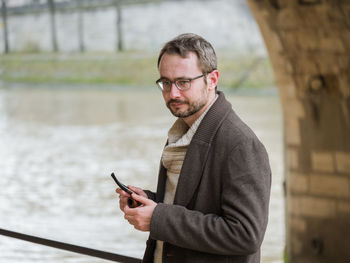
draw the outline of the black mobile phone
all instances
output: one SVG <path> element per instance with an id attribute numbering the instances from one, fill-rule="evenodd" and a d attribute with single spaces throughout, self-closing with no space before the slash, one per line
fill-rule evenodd
<path id="1" fill-rule="evenodd" d="M 119 187 L 124 191 L 131 195 L 133 193 L 135 193 L 125 185 L 118 180 L 114 174 L 113 172 L 111 175 L 114 180 Z"/>
<path id="2" fill-rule="evenodd" d="M 118 180 L 114 174 L 115 173 L 111 173 L 111 176 L 118 186 L 124 191 L 131 195 L 133 193 L 137 194 L 129 188 Z M 129 207 L 134 208 L 141 205 L 141 203 L 135 200 L 130 196 L 127 202 Z"/>

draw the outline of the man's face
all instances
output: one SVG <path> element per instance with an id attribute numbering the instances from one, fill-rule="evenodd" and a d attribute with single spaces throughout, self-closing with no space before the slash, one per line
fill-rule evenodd
<path id="1" fill-rule="evenodd" d="M 191 88 L 184 91 L 180 90 L 173 84 L 170 92 L 163 92 L 163 97 L 167 106 L 174 116 L 182 118 L 189 124 L 191 124 L 196 120 L 209 104 L 209 93 L 208 86 L 204 80 L 206 76 L 196 79 L 191 82 Z M 184 58 L 178 55 L 172 55 L 165 53 L 162 57 L 159 66 L 160 77 L 172 81 L 179 78 L 184 79 L 194 78 L 203 74 L 198 65 L 198 59 L 195 53 L 190 52 L 188 56 Z"/>

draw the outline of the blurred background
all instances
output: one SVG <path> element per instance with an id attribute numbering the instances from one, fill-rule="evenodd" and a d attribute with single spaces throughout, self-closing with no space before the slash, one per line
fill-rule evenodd
<path id="1" fill-rule="evenodd" d="M 189 32 L 201 35 L 212 43 L 218 54 L 220 76 L 219 89 L 224 91 L 234 109 L 252 128 L 267 147 L 273 172 L 273 180 L 269 223 L 262 249 L 262 262 L 283 262 L 284 236 L 284 202 L 282 190 L 283 170 L 282 117 L 278 93 L 262 38 L 252 15 L 244 0 L 171 1 L 167 0 L 73 0 L 69 1 L 49 0 L 1 0 L 0 49 L 0 228 L 7 229 L 120 254 L 142 258 L 148 234 L 136 231 L 125 221 L 119 209 L 115 186 L 109 174 L 114 171 L 124 183 L 155 191 L 159 161 L 168 130 L 175 119 L 168 111 L 155 84 L 158 74 L 156 64 L 158 52 L 164 43 L 179 34 Z M 12 263 L 17 262 L 105 262 L 102 260 L 32 244 L 0 236 L 0 262 Z"/>

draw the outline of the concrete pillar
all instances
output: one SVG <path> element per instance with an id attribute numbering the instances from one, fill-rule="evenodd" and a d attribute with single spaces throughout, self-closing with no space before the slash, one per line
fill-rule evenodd
<path id="1" fill-rule="evenodd" d="M 350 1 L 298 0 L 247 0 L 260 28 L 266 44 L 274 71 L 283 109 L 286 170 L 286 250 L 288 263 L 325 263 L 350 262 Z"/>

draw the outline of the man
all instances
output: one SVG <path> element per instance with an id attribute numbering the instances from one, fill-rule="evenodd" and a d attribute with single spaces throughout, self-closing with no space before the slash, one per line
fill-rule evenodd
<path id="1" fill-rule="evenodd" d="M 116 189 L 120 198 L 119 204 L 126 220 L 138 230 L 150 232 L 150 234 L 143 262 L 192 262 L 223 262 L 256 263 L 260 262 L 260 248 L 264 235 L 268 219 L 268 212 L 271 178 L 271 174 L 267 154 L 264 147 L 251 130 L 237 116 L 222 92 L 217 91 L 219 75 L 215 51 L 206 40 L 196 34 L 183 34 L 165 44 L 159 55 L 158 64 L 160 78 L 157 82 L 167 106 L 173 115 L 179 117 L 169 131 L 167 144 L 163 150 L 156 193 L 130 186 L 137 194 L 132 194 L 132 198 L 141 203 L 140 207 L 132 208 L 127 206 L 128 194 L 120 189 Z"/>

